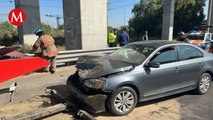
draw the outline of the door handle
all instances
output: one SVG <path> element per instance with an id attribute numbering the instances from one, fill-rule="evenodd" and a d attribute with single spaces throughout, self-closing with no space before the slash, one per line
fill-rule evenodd
<path id="1" fill-rule="evenodd" d="M 181 70 L 177 67 L 176 67 L 173 69 L 177 72 L 179 72 Z"/>

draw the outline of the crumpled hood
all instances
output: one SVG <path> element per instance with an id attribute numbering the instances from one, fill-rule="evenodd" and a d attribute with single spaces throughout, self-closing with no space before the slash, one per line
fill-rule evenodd
<path id="1" fill-rule="evenodd" d="M 131 64 L 120 61 L 115 60 L 106 55 L 107 56 L 84 56 L 79 58 L 77 62 L 76 67 L 78 70 L 78 74 L 81 78 L 85 79 L 90 78 L 96 78 L 107 75 L 124 71 L 129 70 L 133 67 L 132 66 Z"/>

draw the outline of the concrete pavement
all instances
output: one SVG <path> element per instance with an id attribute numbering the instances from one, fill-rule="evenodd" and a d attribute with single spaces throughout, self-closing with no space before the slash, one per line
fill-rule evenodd
<path id="1" fill-rule="evenodd" d="M 139 103 L 135 109 L 129 115 L 125 116 L 117 117 L 119 116 L 114 116 L 109 112 L 98 114 L 92 114 L 99 120 L 116 120 L 120 119 L 125 120 L 180 120 L 213 120 L 213 90 L 212 86 L 210 90 L 206 95 L 197 95 L 192 91 L 187 92 L 171 96 L 150 101 L 141 103 Z M 44 99 L 37 95 L 44 95 L 44 88 L 53 88 L 66 95 L 66 88 L 65 83 L 68 76 L 74 73 L 75 69 L 72 65 L 71 67 L 59 68 L 58 71 L 53 75 L 46 73 L 33 73 L 29 75 L 22 76 L 7 82 L 0 84 L 0 88 L 4 88 L 10 85 L 13 81 L 18 81 L 18 86 L 17 90 L 15 94 L 14 102 L 8 104 L 9 96 L 10 95 L 6 94 L 0 95 L 0 116 L 6 114 L 12 115 L 16 112 L 20 110 L 21 112 L 21 107 L 28 106 L 23 109 L 30 108 L 34 109 L 39 106 L 41 107 L 44 103 L 39 99 Z M 50 120 L 71 119 L 72 114 L 63 113 L 56 115 L 46 119 Z"/>
<path id="2" fill-rule="evenodd" d="M 69 66 L 67 67 L 58 68 L 56 73 L 52 75 L 53 74 L 47 73 L 31 73 L 27 75 L 25 75 L 12 79 L 11 80 L 0 84 L 0 89 L 3 89 L 9 86 L 14 82 L 16 81 L 18 84 L 18 86 L 15 92 L 14 97 L 14 101 L 12 102 L 19 102 L 26 99 L 39 94 L 43 94 L 45 89 L 50 86 L 59 85 L 64 85 L 69 75 L 73 74 L 75 70 L 75 67 L 73 66 Z M 1 94 L 0 97 L 0 105 L 3 105 L 8 103 L 10 98 L 10 96 L 7 92 L 6 94 Z"/>

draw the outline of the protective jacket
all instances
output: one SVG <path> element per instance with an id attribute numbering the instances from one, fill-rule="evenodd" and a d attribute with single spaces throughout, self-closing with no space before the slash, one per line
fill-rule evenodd
<path id="1" fill-rule="evenodd" d="M 42 55 L 44 56 L 51 57 L 56 56 L 58 53 L 58 51 L 55 45 L 55 42 L 53 38 L 49 35 L 43 35 L 39 37 L 33 46 L 34 51 L 35 50 L 40 47 L 42 51 Z"/>

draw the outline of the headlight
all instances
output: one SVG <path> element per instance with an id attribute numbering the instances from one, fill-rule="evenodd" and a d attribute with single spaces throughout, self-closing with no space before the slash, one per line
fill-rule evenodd
<path id="1" fill-rule="evenodd" d="M 98 79 L 89 79 L 84 81 L 84 85 L 88 87 L 89 88 L 95 89 L 99 89 L 103 88 L 104 84 L 105 86 L 105 81 Z"/>

